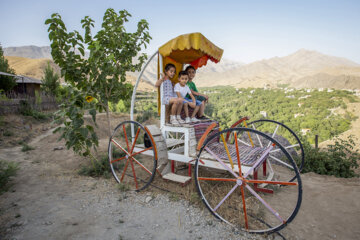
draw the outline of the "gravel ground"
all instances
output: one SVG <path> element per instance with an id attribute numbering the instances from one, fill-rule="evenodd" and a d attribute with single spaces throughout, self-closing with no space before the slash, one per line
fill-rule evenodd
<path id="1" fill-rule="evenodd" d="M 207 211 L 195 207 L 185 200 L 172 201 L 170 195 L 148 192 L 141 193 L 129 192 L 122 192 L 118 189 L 114 179 L 101 179 L 79 176 L 77 172 L 81 158 L 73 154 L 71 150 L 64 149 L 55 151 L 53 149 L 58 147 L 57 136 L 53 135 L 48 132 L 28 143 L 36 149 L 28 152 L 22 152 L 20 147 L 0 149 L 0 159 L 10 159 L 20 164 L 20 168 L 11 191 L 4 193 L 0 198 L 0 239 L 273 239 L 279 236 L 273 235 L 267 237 L 249 234 L 235 230 L 230 226 L 218 221 Z"/>

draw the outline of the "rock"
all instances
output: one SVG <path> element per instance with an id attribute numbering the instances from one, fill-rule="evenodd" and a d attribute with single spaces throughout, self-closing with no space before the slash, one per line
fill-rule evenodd
<path id="1" fill-rule="evenodd" d="M 147 198 L 146 196 L 145 202 L 148 203 L 153 199 L 151 198 L 153 197 L 149 196 Z"/>

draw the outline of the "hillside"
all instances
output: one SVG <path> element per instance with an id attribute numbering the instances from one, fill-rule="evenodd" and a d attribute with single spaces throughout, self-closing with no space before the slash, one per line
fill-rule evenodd
<path id="1" fill-rule="evenodd" d="M 11 47 L 3 48 L 5 57 L 6 56 L 14 56 L 34 59 L 43 58 L 51 59 L 51 49 L 49 46 L 37 47 L 39 46 L 29 45 L 31 46 Z"/>
<path id="2" fill-rule="evenodd" d="M 199 69 L 195 81 L 199 87 L 206 87 L 222 85 L 229 85 L 237 87 L 254 87 L 261 88 L 265 86 L 276 88 L 281 84 L 297 88 L 324 88 L 347 89 L 360 89 L 360 66 L 359 64 L 344 58 L 326 55 L 319 52 L 301 49 L 296 52 L 284 57 L 276 57 L 262 60 L 247 64 L 226 59 L 223 59 L 217 64 L 210 62 L 204 67 Z M 8 59 L 15 55 L 30 58 L 34 58 L 32 63 L 24 65 L 13 60 L 13 63 L 20 64 L 14 69 L 18 68 L 21 74 L 37 77 L 41 76 L 42 70 L 36 70 L 36 64 L 43 68 L 45 59 L 38 57 L 43 57 L 47 58 L 51 57 L 49 47 L 23 46 L 25 47 L 18 47 L 4 48 L 5 55 L 9 56 Z M 143 76 L 144 83 L 138 85 L 153 85 L 157 78 L 157 58 L 155 57 L 148 66 Z M 139 73 L 131 73 L 130 76 L 136 78 Z"/>
<path id="3" fill-rule="evenodd" d="M 335 88 L 360 89 L 360 82 L 358 77 L 360 72 L 360 65 L 347 59 L 325 55 L 318 52 L 301 49 L 294 53 L 284 57 L 276 57 L 251 63 L 237 67 L 228 72 L 221 74 L 217 73 L 209 75 L 210 74 L 197 75 L 197 81 L 199 86 L 231 85 L 238 87 L 263 87 L 266 85 L 272 87 L 276 87 L 280 84 L 285 84 L 293 87 L 310 88 Z"/>
<path id="4" fill-rule="evenodd" d="M 47 59 L 43 58 L 39 59 L 33 59 L 21 57 L 11 56 L 5 56 L 11 68 L 13 68 L 18 75 L 23 75 L 31 77 L 38 79 L 42 79 L 44 74 L 44 70 L 46 67 L 49 62 L 50 66 L 60 75 L 60 70 L 59 66 L 54 63 L 51 59 Z M 153 85 L 152 85 L 148 83 L 141 83 L 143 84 L 139 85 L 139 90 L 150 91 L 154 89 Z M 135 84 L 136 78 L 133 76 L 127 76 L 128 80 Z M 60 82 L 64 82 L 63 78 Z"/>

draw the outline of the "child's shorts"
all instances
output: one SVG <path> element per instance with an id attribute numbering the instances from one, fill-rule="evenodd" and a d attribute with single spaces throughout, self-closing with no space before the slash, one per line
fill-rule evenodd
<path id="1" fill-rule="evenodd" d="M 184 98 L 186 99 L 182 102 L 185 103 L 190 102 L 191 104 L 192 100 L 188 98 Z M 196 106 L 198 106 L 202 104 L 202 102 L 198 100 L 196 100 Z"/>

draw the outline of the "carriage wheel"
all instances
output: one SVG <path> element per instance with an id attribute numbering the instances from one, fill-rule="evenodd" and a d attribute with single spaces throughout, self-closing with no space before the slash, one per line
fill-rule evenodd
<path id="1" fill-rule="evenodd" d="M 288 151 L 291 156 L 295 161 L 300 172 L 302 170 L 304 162 L 304 150 L 301 142 L 297 135 L 288 127 L 282 123 L 271 120 L 264 119 L 262 120 L 258 120 L 248 123 L 248 127 L 265 133 L 270 136 L 276 140 Z M 276 148 L 271 151 L 270 158 L 271 162 L 276 162 L 280 164 L 283 164 L 291 168 L 291 164 L 283 159 L 287 160 L 286 159 L 279 148 Z M 255 145 L 263 147 L 263 146 L 267 146 L 271 143 L 267 140 L 261 141 L 258 139 L 254 139 L 253 141 Z"/>
<path id="2" fill-rule="evenodd" d="M 131 190 L 140 191 L 146 188 L 152 181 L 155 175 L 157 163 L 157 154 L 156 145 L 150 133 L 147 128 L 142 126 L 140 123 L 133 121 L 124 121 L 116 127 L 109 141 L 108 151 L 109 161 L 112 173 L 117 182 L 123 184 Z"/>
<path id="3" fill-rule="evenodd" d="M 302 198 L 302 187 L 299 172 L 294 161 L 290 155 L 280 143 L 266 134 L 253 129 L 243 128 L 230 128 L 213 135 L 205 142 L 200 151 L 195 166 L 195 177 L 197 189 L 203 201 L 212 214 L 223 221 L 232 225 L 242 230 L 254 233 L 271 233 L 279 230 L 283 228 L 294 219 L 300 207 Z M 282 164 L 273 164 L 269 163 L 269 153 L 275 148 L 279 148 L 293 168 L 290 168 Z M 269 147 L 249 147 L 247 143 L 251 142 L 249 137 L 272 142 Z M 201 160 L 209 159 L 209 154 L 219 166 L 218 170 L 202 167 L 205 162 Z M 260 174 L 254 179 L 255 172 L 262 172 L 264 163 L 268 166 L 267 172 L 271 169 L 274 173 L 270 180 L 268 174 Z M 225 145 L 222 141 L 213 143 L 215 139 L 225 139 L 220 135 L 228 133 L 232 136 L 233 141 L 228 141 Z M 260 191 L 256 188 L 263 183 L 268 191 Z M 294 180 L 289 181 L 290 177 Z"/>

